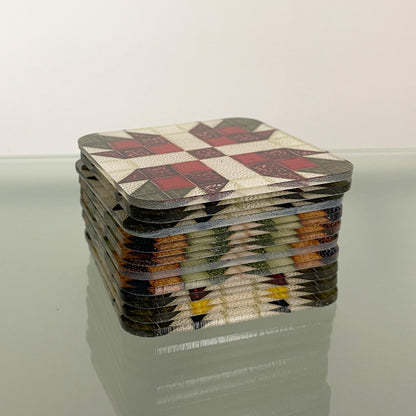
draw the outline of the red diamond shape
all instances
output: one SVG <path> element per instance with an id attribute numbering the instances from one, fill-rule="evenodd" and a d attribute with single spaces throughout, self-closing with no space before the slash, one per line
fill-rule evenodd
<path id="1" fill-rule="evenodd" d="M 245 165 L 253 162 L 259 162 L 263 161 L 268 160 L 267 158 L 258 153 L 246 153 L 248 154 L 236 155 L 232 157 L 237 160 L 241 163 Z"/>
<path id="2" fill-rule="evenodd" d="M 184 150 L 171 143 L 168 144 L 156 146 L 146 146 L 146 148 L 150 150 L 153 154 L 161 154 L 177 152 L 181 152 Z"/>
<path id="3" fill-rule="evenodd" d="M 203 171 L 210 170 L 212 169 L 199 161 L 188 161 L 190 162 L 185 162 L 171 165 L 178 173 L 185 174 Z"/>
<path id="4" fill-rule="evenodd" d="M 115 141 L 111 141 L 107 144 L 109 144 L 115 149 L 131 149 L 141 147 L 143 146 L 138 142 L 137 141 L 132 139 L 128 139 L 128 140 Z"/>
<path id="5" fill-rule="evenodd" d="M 279 160 L 279 164 L 283 165 L 293 170 L 298 170 L 308 168 L 312 168 L 318 166 L 317 164 L 309 160 L 302 157 L 286 160 Z"/>
<path id="6" fill-rule="evenodd" d="M 211 145 L 211 146 L 217 147 L 215 146 L 221 146 L 225 145 L 234 144 L 237 142 L 224 136 L 220 137 L 209 139 L 204 140 Z"/>
<path id="7" fill-rule="evenodd" d="M 156 179 L 153 180 L 153 183 L 157 185 L 160 190 L 165 191 L 165 190 L 180 189 L 190 187 L 195 187 L 195 185 L 191 182 L 181 176 L 177 176 L 173 177 Z"/>

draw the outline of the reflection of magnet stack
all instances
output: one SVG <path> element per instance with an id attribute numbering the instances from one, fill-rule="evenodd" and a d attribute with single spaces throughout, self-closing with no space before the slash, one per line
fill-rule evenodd
<path id="1" fill-rule="evenodd" d="M 192 409 L 199 415 L 224 414 L 233 415 L 279 414 L 323 416 L 328 415 L 330 391 L 326 382 L 327 370 L 327 356 L 335 305 L 263 320 L 243 322 L 233 326 L 225 326 L 209 329 L 197 333 L 179 334 L 148 340 L 132 336 L 121 329 L 109 302 L 102 302 L 105 291 L 95 267 L 91 263 L 88 269 L 89 281 L 87 298 L 88 316 L 87 339 L 91 349 L 92 362 L 107 394 L 118 415 L 127 416 L 138 414 L 171 416 L 192 414 Z"/>
<path id="2" fill-rule="evenodd" d="M 337 240 L 340 224 L 342 195 L 350 188 L 352 165 L 348 162 L 253 119 L 234 118 L 161 127 L 89 135 L 80 139 L 81 159 L 77 164 L 81 187 L 81 199 L 88 243 L 123 326 L 129 332 L 143 336 L 155 336 L 242 321 L 327 305 L 335 301 L 337 294 L 336 278 L 338 249 Z"/>

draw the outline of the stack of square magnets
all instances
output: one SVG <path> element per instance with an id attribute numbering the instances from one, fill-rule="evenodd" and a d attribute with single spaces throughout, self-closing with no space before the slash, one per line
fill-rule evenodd
<path id="1" fill-rule="evenodd" d="M 81 202 L 86 228 L 86 237 L 93 256 L 123 327 L 130 332 L 142 336 L 156 336 L 292 312 L 298 310 L 324 306 L 334 302 L 337 296 L 337 241 L 340 225 L 343 195 L 351 186 L 352 164 L 257 120 L 242 118 L 229 118 L 202 122 L 184 123 L 160 127 L 135 129 L 87 135 L 79 139 L 81 157 L 76 166 L 81 186 Z"/>

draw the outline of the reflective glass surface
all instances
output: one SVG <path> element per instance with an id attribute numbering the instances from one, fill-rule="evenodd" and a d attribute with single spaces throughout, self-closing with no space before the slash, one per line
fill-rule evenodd
<path id="1" fill-rule="evenodd" d="M 416 216 L 416 151 L 399 150 L 386 152 L 335 152 L 354 163 L 353 186 L 345 197 L 339 244 L 339 298 L 335 305 L 319 309 L 151 339 L 135 337 L 122 330 L 84 240 L 79 194 L 79 186 L 74 166 L 76 157 L 0 159 L 1 221 L 1 271 L 0 414 L 9 416 L 88 415 L 112 416 L 153 415 L 349 415 L 415 415 L 414 394 L 416 390 L 416 303 L 415 256 Z"/>

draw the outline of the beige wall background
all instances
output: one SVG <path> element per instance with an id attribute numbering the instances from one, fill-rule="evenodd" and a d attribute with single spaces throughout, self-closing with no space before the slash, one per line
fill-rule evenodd
<path id="1" fill-rule="evenodd" d="M 416 147 L 416 2 L 412 0 L 313 0 L 212 0 L 208 1 L 186 0 L 145 1 L 73 0 L 69 1 L 45 0 L 1 1 L 0 24 L 0 155 L 57 154 L 76 154 L 76 138 L 92 132 L 158 125 L 231 116 L 245 116 L 259 118 L 285 131 L 325 148 L 367 148 Z"/>

